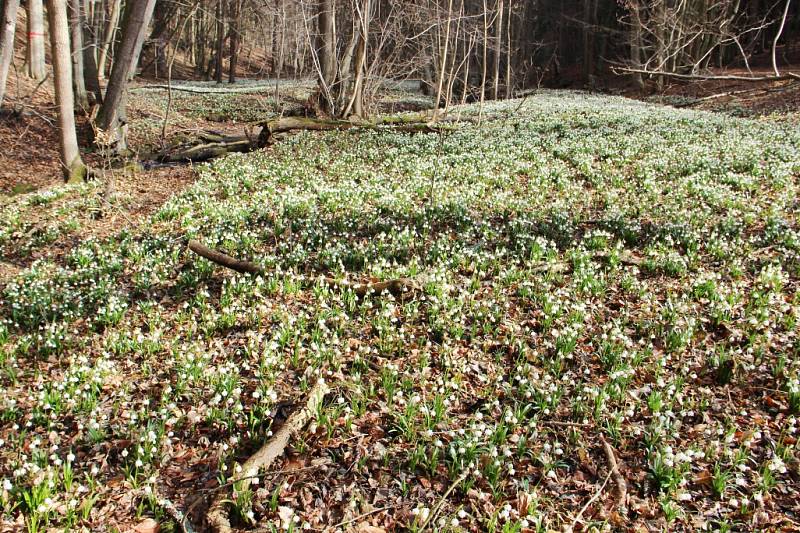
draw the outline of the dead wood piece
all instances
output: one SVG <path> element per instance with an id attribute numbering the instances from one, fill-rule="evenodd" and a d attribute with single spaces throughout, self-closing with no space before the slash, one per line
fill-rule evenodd
<path id="1" fill-rule="evenodd" d="M 323 278 L 323 281 L 328 285 L 344 289 L 351 289 L 359 298 L 373 293 L 379 295 L 386 291 L 396 297 L 420 289 L 414 281 L 406 278 L 401 278 L 380 282 L 358 284 L 342 280 L 342 281 L 329 278 Z"/>
<path id="2" fill-rule="evenodd" d="M 179 528 L 183 533 L 195 533 L 195 530 L 185 513 L 178 508 L 170 499 L 162 497 L 154 488 L 152 492 L 148 493 L 143 490 L 135 491 L 134 496 L 141 498 L 145 498 L 152 499 L 160 507 L 175 521 Z"/>
<path id="3" fill-rule="evenodd" d="M 582 515 L 602 494 L 605 487 L 612 476 L 612 472 L 609 472 L 602 484 L 595 493 L 579 511 L 574 518 L 570 527 L 565 530 L 569 531 L 573 531 L 576 525 L 581 522 Z"/>
<path id="4" fill-rule="evenodd" d="M 155 90 L 160 90 L 176 92 L 182 92 L 198 94 L 217 94 L 221 95 L 230 94 L 248 94 L 263 93 L 272 89 L 266 86 L 244 87 L 223 88 L 219 87 L 211 87 L 207 88 L 177 85 L 155 84 L 137 87 L 130 89 L 131 92 L 137 92 Z"/>
<path id="5" fill-rule="evenodd" d="M 153 159 L 160 163 L 202 162 L 224 155 L 231 153 L 246 153 L 256 149 L 257 145 L 246 137 L 202 135 L 201 139 L 207 141 L 202 143 L 159 153 Z"/>
<path id="6" fill-rule="evenodd" d="M 379 118 L 374 121 L 354 121 L 334 119 L 324 119 L 301 117 L 284 117 L 261 122 L 262 130 L 259 136 L 258 143 L 259 147 L 267 146 L 276 134 L 302 130 L 317 131 L 358 129 L 371 130 L 384 129 L 394 131 L 410 133 L 432 133 L 451 130 L 453 126 L 447 127 L 431 121 L 429 117 L 421 116 L 416 120 L 403 117 L 389 117 Z"/>
<path id="7" fill-rule="evenodd" d="M 238 272 L 243 273 L 259 274 L 264 273 L 264 268 L 255 263 L 236 259 L 226 254 L 208 247 L 195 240 L 190 240 L 188 244 L 190 250 L 199 255 L 215 263 Z"/>
<path id="8" fill-rule="evenodd" d="M 300 432 L 315 414 L 329 388 L 325 382 L 320 379 L 308 394 L 306 405 L 301 409 L 292 413 L 281 428 L 254 454 L 242 465 L 242 472 L 244 476 L 237 489 L 243 491 L 248 489 L 254 477 L 258 475 L 259 471 L 268 469 L 275 460 L 284 454 L 285 449 L 291 437 Z M 228 533 L 232 531 L 228 515 L 228 501 L 225 491 L 220 491 L 215 498 L 207 514 L 207 520 L 211 529 L 218 533 Z"/>
<path id="9" fill-rule="evenodd" d="M 359 298 L 372 294 L 379 295 L 386 291 L 397 297 L 420 289 L 413 280 L 405 278 L 398 278 L 385 281 L 369 283 L 354 283 L 349 281 L 330 278 L 320 278 L 325 284 L 342 289 L 351 289 Z M 195 240 L 190 240 L 188 246 L 191 251 L 217 264 L 241 273 L 261 274 L 265 273 L 264 268 L 256 263 L 236 259 L 222 252 L 210 248 Z"/>
<path id="10" fill-rule="evenodd" d="M 550 262 L 543 262 L 531 267 L 531 271 L 535 273 L 565 273 L 572 270 L 572 263 L 568 261 L 552 261 Z M 642 267 L 645 260 L 628 252 L 624 252 L 617 258 L 621 265 Z M 592 259 L 599 259 L 608 260 L 611 256 L 603 251 L 592 255 Z"/>
<path id="11" fill-rule="evenodd" d="M 627 485 L 625 479 L 620 472 L 618 463 L 613 449 L 606 439 L 600 434 L 600 439 L 603 446 L 606 457 L 610 470 L 610 474 L 613 478 L 616 487 L 617 499 L 617 506 L 621 508 L 625 508 L 627 503 Z"/>

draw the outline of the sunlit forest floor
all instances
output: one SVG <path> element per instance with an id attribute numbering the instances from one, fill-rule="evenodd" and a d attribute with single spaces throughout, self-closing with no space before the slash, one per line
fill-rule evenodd
<path id="1" fill-rule="evenodd" d="M 217 486 L 238 480 L 240 464 L 305 401 L 306 392 L 321 379 L 333 390 L 279 462 L 232 498 L 234 526 L 266 530 L 444 531 L 661 530 L 794 530 L 800 527 L 797 417 L 800 412 L 800 224 L 800 132 L 792 121 L 774 117 L 755 120 L 574 92 L 544 91 L 524 99 L 486 105 L 483 123 L 466 123 L 443 133 L 417 134 L 358 130 L 290 135 L 265 151 L 225 157 L 195 168 L 197 179 L 186 187 L 118 175 L 112 188 L 104 180 L 8 196 L 0 213 L 0 509 L 3 529 L 127 530 L 150 516 L 166 531 L 179 530 L 160 500 L 168 497 L 199 527 Z M 264 266 L 265 275 L 236 274 L 187 251 L 187 238 Z M 365 295 L 322 282 L 322 276 L 357 282 L 409 278 L 416 287 L 403 295 Z M 221 111 L 214 97 L 181 95 L 175 109 L 177 118 L 207 120 Z M 150 186 L 164 190 L 165 203 L 136 211 L 137 190 Z M 141 106 L 133 132 L 153 140 L 160 120 L 146 121 Z M 245 107 L 232 102 L 226 116 L 255 121 L 253 95 Z M 450 113 L 477 116 L 478 106 L 465 106 Z"/>

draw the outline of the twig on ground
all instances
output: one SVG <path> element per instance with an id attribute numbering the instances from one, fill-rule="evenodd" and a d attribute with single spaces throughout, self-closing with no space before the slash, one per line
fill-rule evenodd
<path id="1" fill-rule="evenodd" d="M 429 524 L 433 523 L 436 517 L 444 504 L 444 503 L 455 488 L 464 481 L 469 473 L 469 470 L 465 470 L 450 486 L 445 492 L 431 511 L 427 520 L 422 523 L 418 531 L 421 533 Z"/>
<path id="2" fill-rule="evenodd" d="M 396 507 L 395 505 L 391 505 L 383 507 L 374 509 L 370 511 L 361 514 L 351 519 L 340 522 L 334 525 L 333 529 L 341 528 L 350 524 L 356 522 L 374 514 L 384 511 L 390 510 Z"/>
<path id="3" fill-rule="evenodd" d="M 627 484 L 619 469 L 618 463 L 613 449 L 603 435 L 600 435 L 600 439 L 603 446 L 607 461 L 610 469 L 610 473 L 613 477 L 616 486 L 617 498 L 617 506 L 621 508 L 626 508 L 627 492 Z"/>
<path id="4" fill-rule="evenodd" d="M 338 280 L 328 277 L 318 278 L 328 285 L 342 289 L 351 289 L 359 298 L 372 294 L 380 294 L 386 291 L 396 296 L 400 296 L 406 293 L 420 289 L 413 280 L 405 278 L 399 278 L 385 281 L 368 283 L 356 283 L 345 280 Z M 237 259 L 217 250 L 212 249 L 195 240 L 190 240 L 188 244 L 190 250 L 199 255 L 215 263 L 241 273 L 262 274 L 266 272 L 264 268 L 256 263 Z"/>
<path id="5" fill-rule="evenodd" d="M 246 477 L 242 479 L 238 490 L 242 491 L 248 489 L 253 478 L 260 470 L 267 469 L 278 457 L 282 456 L 291 437 L 298 433 L 314 415 L 329 389 L 325 382 L 320 379 L 309 393 L 305 406 L 292 414 L 278 431 L 254 454 L 242 465 L 242 472 Z M 228 515 L 228 506 L 227 491 L 220 491 L 212 503 L 207 514 L 207 521 L 212 531 L 219 533 L 228 533 L 232 531 Z"/>
<path id="6" fill-rule="evenodd" d="M 581 522 L 581 518 L 583 514 L 601 495 L 605 487 L 612 476 L 614 472 L 609 472 L 604 481 L 600 487 L 596 492 L 579 511 L 573 520 L 571 525 L 569 526 L 568 531 L 572 531 L 579 522 Z"/>
<path id="7" fill-rule="evenodd" d="M 153 491 L 149 494 L 142 490 L 135 491 L 135 495 L 142 498 L 153 498 L 156 504 L 164 510 L 177 524 L 180 530 L 184 533 L 195 533 L 195 530 L 189 520 L 187 515 L 176 506 L 170 499 L 162 497 L 154 488 Z"/>

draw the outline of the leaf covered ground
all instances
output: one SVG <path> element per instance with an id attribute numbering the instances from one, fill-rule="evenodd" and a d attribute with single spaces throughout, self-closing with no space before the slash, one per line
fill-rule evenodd
<path id="1" fill-rule="evenodd" d="M 199 169 L 199 180 L 167 202 L 147 220 L 106 237 L 81 239 L 63 256 L 35 261 L 2 282 L 0 318 L 0 510 L 4 529 L 125 530 L 148 516 L 177 531 L 158 500 L 169 497 L 200 528 L 205 508 L 221 484 L 234 487 L 234 523 L 242 529 L 283 530 L 533 531 L 576 530 L 796 530 L 799 526 L 797 417 L 800 412 L 800 225 L 800 132 L 781 121 L 743 119 L 579 93 L 544 92 L 534 97 L 487 106 L 484 122 L 436 134 L 411 135 L 382 131 L 298 134 L 262 152 L 227 157 Z M 308 388 L 322 378 L 333 389 L 305 431 L 293 440 L 286 456 L 245 491 L 236 491 L 237 468 L 304 400 Z M 19 229 L 29 217 L 62 217 L 67 227 L 85 198 L 68 187 L 9 199 L 0 214 L 0 254 L 40 245 Z M 322 276 L 358 281 L 410 278 L 421 288 L 404 296 L 374 295 L 363 298 L 319 281 Z M 188 252 L 187 237 L 264 266 L 266 275 L 235 274 Z M 617 461 L 625 489 L 611 471 L 610 456 Z M 477 106 L 452 111 L 475 116 Z"/>

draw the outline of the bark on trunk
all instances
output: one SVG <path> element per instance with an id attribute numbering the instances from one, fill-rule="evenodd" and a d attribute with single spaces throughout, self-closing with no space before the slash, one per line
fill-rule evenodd
<path id="1" fill-rule="evenodd" d="M 45 41 L 44 12 L 42 0 L 28 0 L 27 5 L 27 34 L 28 32 L 26 57 L 27 71 L 28 76 L 36 80 L 40 80 L 44 79 L 46 75 L 45 56 Z"/>
<path id="2" fill-rule="evenodd" d="M 493 95 L 493 99 L 498 100 L 499 90 L 500 71 L 503 45 L 503 26 L 504 4 L 504 0 L 499 0 L 498 4 L 498 8 L 496 28 L 496 46 L 495 55 L 494 74 Z"/>
<path id="3" fill-rule="evenodd" d="M 642 42 L 642 25 L 640 9 L 638 0 L 634 0 L 631 4 L 631 12 L 630 33 L 629 37 L 630 41 L 630 59 L 633 69 L 642 69 L 642 56 L 641 52 Z M 635 84 L 640 90 L 644 89 L 644 81 L 641 73 L 634 73 L 633 76 Z"/>
<path id="4" fill-rule="evenodd" d="M 0 15 L 0 106 L 3 103 L 7 81 L 8 72 L 13 56 L 15 28 L 19 4 L 19 0 L 5 0 L 2 5 L 2 12 Z"/>
<path id="5" fill-rule="evenodd" d="M 67 6 L 66 0 L 47 0 L 48 15 L 51 39 L 55 91 L 58 110 L 58 117 L 60 132 L 60 147 L 65 180 L 69 182 L 79 182 L 85 180 L 87 173 L 87 168 L 84 164 L 80 155 L 75 127 L 74 112 L 74 102 L 72 88 L 72 65 L 70 59 L 70 49 Z"/>
<path id="6" fill-rule="evenodd" d="M 115 58 L 104 102 L 98 114 L 97 121 L 99 128 L 107 133 L 111 145 L 115 146 L 117 153 L 126 150 L 125 132 L 126 128 L 125 105 L 128 79 L 136 69 L 142 41 L 153 12 L 155 0 L 142 0 L 129 3 L 126 7 L 126 12 L 122 32 L 122 39 Z"/>
<path id="7" fill-rule="evenodd" d="M 333 84 L 336 76 L 336 45 L 335 22 L 335 0 L 320 0 L 318 4 L 318 16 L 319 36 L 318 51 L 321 73 L 324 82 L 329 89 Z"/>
<path id="8" fill-rule="evenodd" d="M 216 52 L 215 75 L 216 82 L 221 84 L 223 77 L 223 64 L 224 42 L 224 4 L 223 0 L 218 0 L 216 14 Z"/>
<path id="9" fill-rule="evenodd" d="M 83 37 L 81 19 L 81 0 L 68 0 L 69 26 L 70 34 L 71 56 L 74 94 L 77 105 L 85 109 L 89 106 L 88 96 L 85 83 L 83 43 Z"/>
<path id="10" fill-rule="evenodd" d="M 116 33 L 120 15 L 121 7 L 121 0 L 111 0 L 111 11 L 105 29 L 103 36 L 103 44 L 99 52 L 98 65 L 98 75 L 99 79 L 105 79 L 106 65 L 110 49 Z"/>
<path id="11" fill-rule="evenodd" d="M 88 14 L 85 8 L 85 2 L 81 22 L 84 46 L 83 51 L 84 75 L 85 85 L 88 92 L 92 97 L 94 101 L 89 103 L 101 104 L 103 99 L 99 78 L 97 63 L 97 42 L 95 37 L 94 39 L 93 29 L 88 18 Z"/>
<path id="12" fill-rule="evenodd" d="M 241 25 L 242 7 L 242 2 L 240 0 L 233 3 L 234 8 L 230 18 L 230 48 L 229 83 L 236 83 L 238 60 L 239 56 L 240 36 L 239 34 Z"/>

